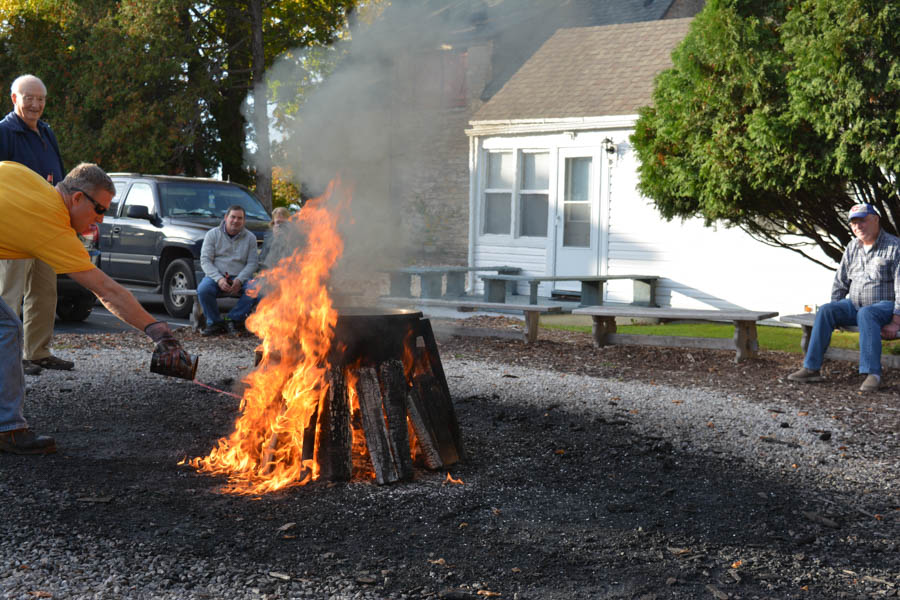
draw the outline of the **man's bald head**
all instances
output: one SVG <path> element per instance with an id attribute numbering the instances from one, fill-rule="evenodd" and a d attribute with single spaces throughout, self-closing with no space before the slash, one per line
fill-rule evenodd
<path id="1" fill-rule="evenodd" d="M 46 102 L 47 90 L 42 81 L 34 75 L 26 74 L 15 79 L 11 86 L 11 98 L 14 105 L 14 111 L 25 123 L 31 129 L 37 132 L 37 123 L 43 112 Z"/>

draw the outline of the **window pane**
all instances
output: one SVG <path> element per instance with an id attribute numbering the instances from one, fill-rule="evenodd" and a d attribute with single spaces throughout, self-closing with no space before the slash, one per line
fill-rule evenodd
<path id="1" fill-rule="evenodd" d="M 522 183 L 522 189 L 533 190 L 543 190 L 549 188 L 549 153 L 527 153 L 522 155 L 523 160 Z"/>
<path id="2" fill-rule="evenodd" d="M 589 203 L 582 204 L 566 204 L 564 212 L 563 245 L 566 247 L 590 247 L 590 228 L 591 224 L 590 219 L 591 207 Z"/>
<path id="3" fill-rule="evenodd" d="M 144 206 L 148 208 L 148 212 L 154 214 L 155 210 L 152 190 L 149 184 L 143 183 L 135 183 L 129 191 L 125 201 L 126 211 L 128 207 L 135 206 Z"/>
<path id="4" fill-rule="evenodd" d="M 570 201 L 589 201 L 589 196 L 590 184 L 591 158 L 589 157 L 566 158 L 566 195 L 565 200 Z"/>
<path id="5" fill-rule="evenodd" d="M 116 193 L 112 199 L 109 207 L 107 213 L 111 217 L 116 215 L 118 210 L 118 206 L 125 192 L 128 188 L 128 184 L 127 180 L 113 179 L 113 182 L 116 189 Z"/>
<path id="6" fill-rule="evenodd" d="M 520 236 L 547 237 L 548 209 L 548 194 L 522 194 L 520 197 Z"/>
<path id="7" fill-rule="evenodd" d="M 196 182 L 191 184 L 171 182 L 162 182 L 158 187 L 162 203 L 168 215 L 180 215 L 200 217 L 223 217 L 228 207 L 240 204 L 245 210 L 246 220 L 269 221 L 270 218 L 259 200 L 243 189 L 234 185 Z"/>
<path id="8" fill-rule="evenodd" d="M 487 164 L 488 169 L 487 188 L 492 189 L 510 189 L 513 187 L 514 175 L 514 165 L 513 154 L 509 152 L 501 153 L 489 153 Z"/>
<path id="9" fill-rule="evenodd" d="M 511 200 L 511 194 L 507 193 L 489 193 L 485 195 L 485 218 L 484 233 L 489 234 L 510 234 Z"/>

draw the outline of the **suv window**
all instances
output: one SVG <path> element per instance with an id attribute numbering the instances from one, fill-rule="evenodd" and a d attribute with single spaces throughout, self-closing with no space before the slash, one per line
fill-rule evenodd
<path id="1" fill-rule="evenodd" d="M 128 208 L 132 206 L 146 206 L 150 215 L 155 212 L 154 208 L 153 193 L 150 185 L 146 183 L 138 182 L 132 185 L 125 200 L 124 209 L 123 214 L 127 214 Z"/>
<path id="2" fill-rule="evenodd" d="M 269 221 L 270 217 L 258 200 L 239 187 L 226 185 L 208 184 L 168 182 L 159 182 L 158 187 L 163 215 L 171 217 L 186 216 L 223 217 L 229 206 L 238 205 L 243 206 L 247 220 Z"/>
<path id="3" fill-rule="evenodd" d="M 116 191 L 116 193 L 112 199 L 107 214 L 113 216 L 117 215 L 119 204 L 126 191 L 128 188 L 128 181 L 120 179 L 112 178 Z"/>

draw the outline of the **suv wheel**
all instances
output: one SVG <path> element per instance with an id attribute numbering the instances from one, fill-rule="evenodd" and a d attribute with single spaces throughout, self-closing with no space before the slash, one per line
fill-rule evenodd
<path id="1" fill-rule="evenodd" d="M 60 320 L 70 322 L 84 321 L 91 313 L 96 299 L 94 295 L 90 293 L 80 294 L 67 295 L 58 297 L 57 302 L 56 313 Z"/>
<path id="2" fill-rule="evenodd" d="M 162 292 L 164 305 L 168 314 L 175 318 L 184 318 L 191 314 L 195 297 L 177 294 L 178 290 L 196 290 L 195 277 L 191 262 L 185 259 L 175 259 L 167 266 L 163 279 Z"/>

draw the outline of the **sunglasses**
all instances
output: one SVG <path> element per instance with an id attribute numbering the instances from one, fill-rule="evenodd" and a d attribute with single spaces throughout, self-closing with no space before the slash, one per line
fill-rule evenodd
<path id="1" fill-rule="evenodd" d="M 75 191 L 80 192 L 93 204 L 94 210 L 97 215 L 103 215 L 107 212 L 107 208 L 103 206 L 90 196 L 88 193 L 81 189 L 73 187 L 72 190 Z"/>

